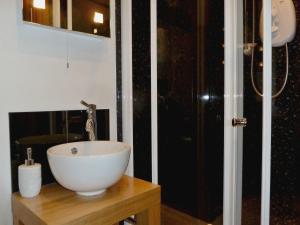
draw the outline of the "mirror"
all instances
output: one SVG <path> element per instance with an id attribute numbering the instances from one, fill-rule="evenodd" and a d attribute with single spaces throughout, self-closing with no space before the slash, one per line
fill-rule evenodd
<path id="1" fill-rule="evenodd" d="M 23 21 L 31 23 L 63 29 L 90 34 L 93 35 L 110 37 L 110 9 L 109 0 L 23 0 Z"/>

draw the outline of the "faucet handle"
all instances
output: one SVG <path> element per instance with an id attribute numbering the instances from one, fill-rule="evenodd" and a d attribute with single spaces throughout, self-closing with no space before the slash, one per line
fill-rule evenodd
<path id="1" fill-rule="evenodd" d="M 90 107 L 90 104 L 87 103 L 83 100 L 81 100 L 80 103 L 85 106 L 88 107 Z"/>
<path id="2" fill-rule="evenodd" d="M 88 112 L 89 110 L 93 111 L 96 110 L 96 105 L 94 104 L 89 104 L 82 100 L 81 99 L 80 103 L 88 108 Z"/>

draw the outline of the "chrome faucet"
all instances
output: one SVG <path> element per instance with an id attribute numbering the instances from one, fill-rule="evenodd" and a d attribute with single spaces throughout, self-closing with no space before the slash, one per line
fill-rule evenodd
<path id="1" fill-rule="evenodd" d="M 89 104 L 82 100 L 81 99 L 81 104 L 87 107 L 87 110 L 88 118 L 86 122 L 86 126 L 85 128 L 89 135 L 89 139 L 90 141 L 94 141 L 97 140 L 97 126 L 96 109 L 96 105 L 94 104 Z"/>

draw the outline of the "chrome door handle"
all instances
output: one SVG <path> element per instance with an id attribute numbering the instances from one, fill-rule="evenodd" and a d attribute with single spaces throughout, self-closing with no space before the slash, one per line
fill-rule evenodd
<path id="1" fill-rule="evenodd" d="M 233 118 L 232 121 L 232 126 L 235 127 L 246 127 L 247 125 L 247 119 L 245 118 Z"/>

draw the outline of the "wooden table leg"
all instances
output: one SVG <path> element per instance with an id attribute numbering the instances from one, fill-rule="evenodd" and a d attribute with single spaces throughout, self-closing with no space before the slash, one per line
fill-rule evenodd
<path id="1" fill-rule="evenodd" d="M 161 224 L 160 209 L 160 204 L 153 206 L 144 211 L 137 215 L 136 216 L 137 225 L 159 225 Z"/>

